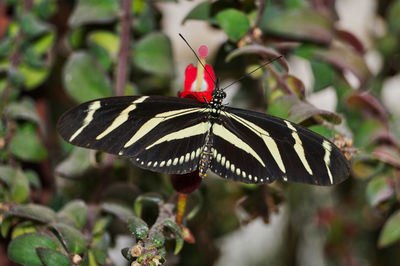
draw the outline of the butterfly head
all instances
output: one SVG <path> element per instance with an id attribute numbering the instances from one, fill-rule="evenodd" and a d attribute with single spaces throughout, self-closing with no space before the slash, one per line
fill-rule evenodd
<path id="1" fill-rule="evenodd" d="M 222 90 L 217 87 L 217 88 L 212 91 L 212 96 L 214 101 L 222 103 L 222 100 L 226 97 L 226 93 Z"/>
<path id="2" fill-rule="evenodd" d="M 219 83 L 219 79 L 217 79 L 215 83 L 215 88 L 212 92 L 212 96 L 214 101 L 221 103 L 222 103 L 222 100 L 226 97 L 226 93 L 221 89 L 220 90 Z"/>

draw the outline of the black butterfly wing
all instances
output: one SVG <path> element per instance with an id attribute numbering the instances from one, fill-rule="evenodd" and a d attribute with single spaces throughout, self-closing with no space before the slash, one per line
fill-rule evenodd
<path id="1" fill-rule="evenodd" d="M 191 100 L 172 97 L 154 96 L 125 96 L 99 99 L 84 103 L 66 112 L 60 119 L 58 123 L 58 130 L 60 134 L 66 141 L 78 146 L 98 150 L 131 158 L 133 163 L 143 168 L 159 172 L 172 173 L 184 173 L 194 171 L 197 167 L 201 151 L 210 126 L 205 114 L 206 104 Z"/>
<path id="2" fill-rule="evenodd" d="M 331 185 L 339 183 L 349 176 L 349 163 L 341 151 L 331 142 L 327 139 L 305 128 L 285 120 L 262 113 L 230 107 L 226 107 L 221 114 L 219 122 L 212 127 L 214 154 L 211 166 L 212 171 L 224 177 L 248 183 L 267 183 L 278 180 L 306 183 L 317 185 Z"/>

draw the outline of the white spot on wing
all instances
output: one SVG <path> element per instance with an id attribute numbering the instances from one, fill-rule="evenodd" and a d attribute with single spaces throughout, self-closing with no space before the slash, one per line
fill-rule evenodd
<path id="1" fill-rule="evenodd" d="M 200 154 L 201 150 L 199 147 L 196 151 L 196 156 L 197 158 Z"/>
<path id="2" fill-rule="evenodd" d="M 216 157 L 217 162 L 220 163 L 221 159 L 221 155 L 219 152 Z"/>
<path id="3" fill-rule="evenodd" d="M 173 164 L 174 166 L 178 164 L 179 159 L 177 156 L 175 159 L 174 157 Z"/>

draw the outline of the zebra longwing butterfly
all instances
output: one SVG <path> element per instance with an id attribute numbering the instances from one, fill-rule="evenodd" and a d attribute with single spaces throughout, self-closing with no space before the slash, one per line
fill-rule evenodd
<path id="1" fill-rule="evenodd" d="M 222 177 L 246 183 L 260 184 L 273 182 L 275 180 L 300 182 L 317 185 L 331 185 L 339 183 L 349 176 L 349 163 L 341 151 L 329 140 L 301 126 L 280 118 L 258 112 L 226 106 L 221 103 L 226 95 L 217 85 L 212 94 L 212 100 L 208 103 L 187 99 L 162 96 L 124 96 L 98 99 L 84 103 L 66 112 L 58 121 L 58 131 L 66 141 L 78 146 L 102 151 L 127 157 L 137 166 L 157 172 L 182 174 L 199 170 L 200 176 L 204 177 L 208 168 Z"/>

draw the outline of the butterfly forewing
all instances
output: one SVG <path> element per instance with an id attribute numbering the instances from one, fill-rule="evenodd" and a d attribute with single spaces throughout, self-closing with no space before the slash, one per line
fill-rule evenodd
<path id="1" fill-rule="evenodd" d="M 249 183 L 268 183 L 274 180 L 292 181 L 320 185 L 330 185 L 340 183 L 349 175 L 349 164 L 343 154 L 335 145 L 325 138 L 305 128 L 285 120 L 261 113 L 235 108 L 225 107 L 225 111 L 221 115 L 222 120 L 230 120 L 222 123 L 226 129 L 247 144 L 239 147 L 240 156 L 234 153 L 225 155 L 226 159 L 223 165 L 216 156 L 213 161 L 212 167 L 217 173 L 222 172 L 223 176 Z M 218 153 L 227 142 L 237 146 L 239 142 L 233 138 L 224 138 L 220 141 L 217 137 L 214 146 Z M 250 174 L 253 180 L 248 179 Z M 225 163 L 229 159 L 230 164 Z M 234 168 L 231 161 L 234 160 Z"/>
<path id="2" fill-rule="evenodd" d="M 77 146 L 99 150 L 131 158 L 133 163 L 143 168 L 149 169 L 160 172 L 175 173 L 185 173 L 197 169 L 199 156 L 210 124 L 206 118 L 206 104 L 199 102 L 171 97 L 153 96 L 126 96 L 99 99 L 82 104 L 65 113 L 61 118 L 58 124 L 58 131 L 65 140 Z"/>

